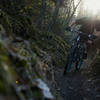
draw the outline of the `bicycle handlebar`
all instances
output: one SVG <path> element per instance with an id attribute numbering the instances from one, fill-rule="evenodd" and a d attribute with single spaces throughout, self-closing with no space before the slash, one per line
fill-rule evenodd
<path id="1" fill-rule="evenodd" d="M 75 32 L 79 34 L 78 35 L 88 36 L 88 38 L 93 39 L 94 39 L 98 36 L 96 36 L 92 34 L 84 33 L 80 31 L 73 30 L 71 27 L 68 27 L 65 29 L 71 32 Z"/>

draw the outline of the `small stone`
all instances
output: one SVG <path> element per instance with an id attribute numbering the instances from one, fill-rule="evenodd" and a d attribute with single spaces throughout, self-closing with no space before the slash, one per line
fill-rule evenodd
<path id="1" fill-rule="evenodd" d="M 85 96 L 83 99 L 84 100 L 88 100 Z"/>
<path id="2" fill-rule="evenodd" d="M 74 87 L 70 87 L 68 88 L 72 90 L 73 88 Z"/>
<path id="3" fill-rule="evenodd" d="M 89 79 L 88 82 L 91 82 L 93 80 Z"/>
<path id="4" fill-rule="evenodd" d="M 96 100 L 100 100 L 100 95 L 96 95 Z"/>
<path id="5" fill-rule="evenodd" d="M 57 87 L 57 91 L 60 91 L 62 89 L 58 88 Z"/>
<path id="6" fill-rule="evenodd" d="M 96 98 L 100 98 L 100 95 L 96 95 Z"/>
<path id="7" fill-rule="evenodd" d="M 88 91 L 90 91 L 89 87 L 87 90 Z"/>

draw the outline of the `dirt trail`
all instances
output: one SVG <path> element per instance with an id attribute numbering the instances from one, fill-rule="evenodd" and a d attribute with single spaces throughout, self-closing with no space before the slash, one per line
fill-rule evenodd
<path id="1" fill-rule="evenodd" d="M 81 70 L 77 72 L 72 72 L 74 71 L 69 72 L 66 76 L 61 75 L 63 74 L 63 69 L 58 69 L 56 72 L 56 79 L 58 86 L 59 89 L 58 90 L 60 93 L 63 99 L 64 100 L 100 100 L 100 91 L 97 92 L 96 88 L 97 88 L 93 83 L 91 75 L 89 76 L 90 75 L 86 73 L 88 73 L 88 68 L 84 67 L 85 68 L 81 68 Z"/>

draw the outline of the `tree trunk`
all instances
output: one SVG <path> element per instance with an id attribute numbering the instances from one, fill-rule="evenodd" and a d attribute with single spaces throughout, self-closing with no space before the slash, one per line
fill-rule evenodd
<path id="1" fill-rule="evenodd" d="M 57 1 L 55 9 L 52 20 L 50 22 L 48 27 L 48 31 L 51 31 L 53 26 L 56 21 L 59 11 L 59 8 L 62 0 L 57 0 Z"/>
<path id="2" fill-rule="evenodd" d="M 40 15 L 37 25 L 38 28 L 41 29 L 41 27 L 45 13 L 46 4 L 46 0 L 42 0 L 40 12 Z"/>

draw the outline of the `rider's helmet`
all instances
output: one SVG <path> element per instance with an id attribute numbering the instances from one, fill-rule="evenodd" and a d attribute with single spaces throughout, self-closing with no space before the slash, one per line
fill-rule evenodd
<path id="1" fill-rule="evenodd" d="M 91 33 L 90 35 L 89 33 L 88 38 L 91 39 L 92 37 Z"/>
<path id="2" fill-rule="evenodd" d="M 77 37 L 77 42 L 80 41 L 80 36 Z"/>

